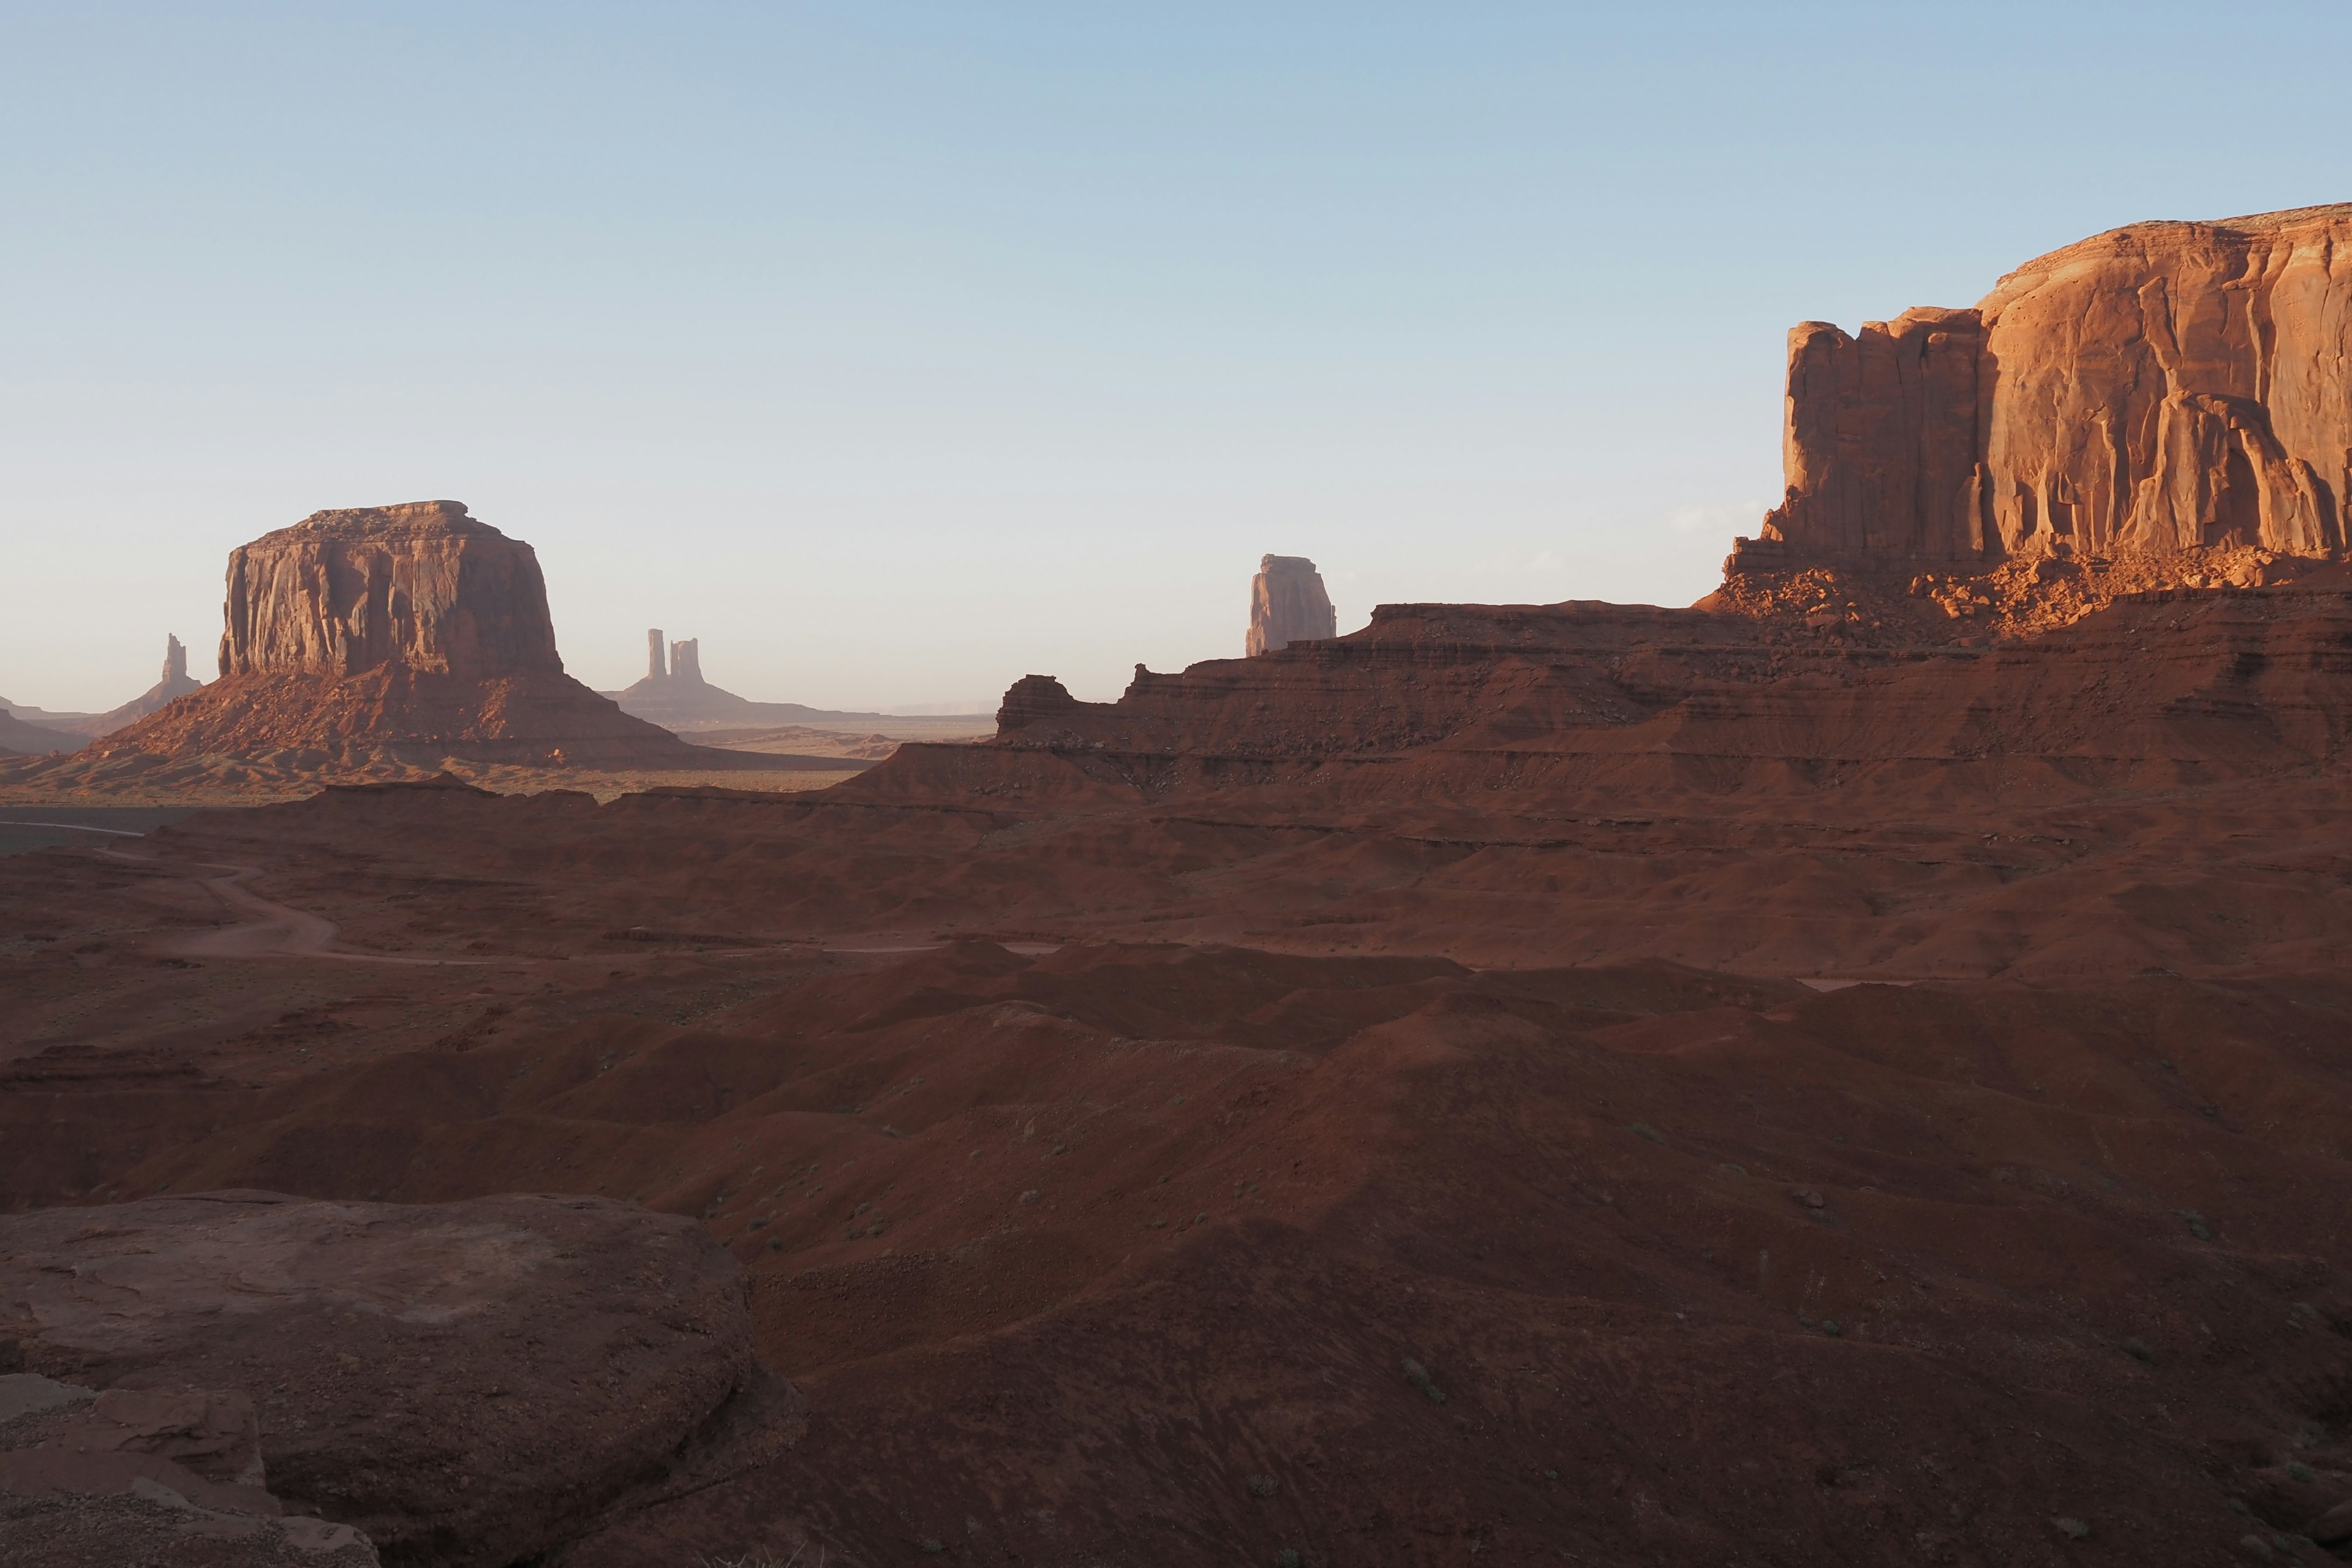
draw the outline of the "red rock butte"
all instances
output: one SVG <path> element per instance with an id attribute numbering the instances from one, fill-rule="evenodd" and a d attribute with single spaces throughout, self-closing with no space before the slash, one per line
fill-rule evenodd
<path id="1" fill-rule="evenodd" d="M 1253 580 L 1251 617 L 1245 638 L 1245 654 L 1251 658 L 1279 651 L 1297 641 L 1327 638 L 1336 636 L 1336 616 L 1319 574 L 1311 559 L 1267 554 L 1262 557 L 1260 571 Z"/>
<path id="2" fill-rule="evenodd" d="M 1785 500 L 1734 556 L 1734 566 L 1991 564 L 2021 555 L 2077 560 L 2231 548 L 2322 557 L 2345 547 L 2344 500 L 2352 482 L 2352 383 L 2343 373 L 2352 339 L 2352 205 L 2338 204 L 2211 222 L 2147 222 L 2111 230 L 2025 263 L 1970 309 L 1916 308 L 1851 336 L 1828 322 L 1804 321 L 1790 332 L 1784 452 Z"/>
<path id="3" fill-rule="evenodd" d="M 109 739 L 108 750 L 173 756 L 246 755 L 292 750 L 341 762 L 358 752 L 524 763 L 682 767 L 711 765 L 709 753 L 625 712 L 564 673 L 548 609 L 542 575 L 531 546 L 469 516 L 462 502 L 439 500 L 321 512 L 233 550 L 229 561 L 217 682 L 173 702 Z"/>

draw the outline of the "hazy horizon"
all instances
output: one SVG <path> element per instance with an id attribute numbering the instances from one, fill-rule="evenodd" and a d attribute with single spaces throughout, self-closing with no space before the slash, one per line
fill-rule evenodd
<path id="1" fill-rule="evenodd" d="M 648 626 L 700 641 L 706 677 L 747 697 L 857 711 L 985 701 L 1031 670 L 1108 699 L 1132 672 L 1240 654 L 1250 574 L 1265 552 L 1315 558 L 1348 632 L 1384 601 L 1694 600 L 1777 494 L 1785 330 L 1974 301 L 2026 258 L 2123 222 L 2260 212 L 2345 197 L 2331 66 L 2352 16 L 2321 5 L 1649 5 L 1636 15 L 1552 5 L 1202 7 L 1153 15 L 883 4 L 660 9 L 0 5 L 1 279 L 15 308 L 0 316 L 0 696 L 56 711 L 109 710 L 152 683 L 168 631 L 209 679 L 227 551 L 318 510 L 449 497 L 539 552 L 566 667 L 602 690 L 636 679 Z"/>

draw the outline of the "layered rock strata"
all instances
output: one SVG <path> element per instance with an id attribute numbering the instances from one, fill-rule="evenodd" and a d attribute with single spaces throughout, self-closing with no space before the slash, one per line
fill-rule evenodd
<path id="1" fill-rule="evenodd" d="M 1784 452 L 1785 501 L 1733 558 L 1744 568 L 1802 562 L 1851 567 L 1920 563 L 1988 563 L 2024 553 L 2082 558 L 2234 548 L 2320 556 L 2344 548 L 2343 510 L 2352 470 L 2352 204 L 2207 222 L 2144 222 L 2088 238 L 2024 264 L 1970 309 L 1915 309 L 1851 336 L 1828 322 L 1803 322 L 1790 332 Z"/>
<path id="2" fill-rule="evenodd" d="M 319 513 L 239 548 L 230 555 L 217 682 L 108 738 L 109 749 L 176 756 L 314 752 L 322 765 L 360 753 L 388 753 L 426 762 L 441 756 L 518 763 L 685 768 L 730 765 L 730 758 L 688 746 L 659 728 L 631 717 L 566 674 L 558 655 L 541 570 L 530 546 L 470 517 L 461 502 L 429 502 Z"/>
<path id="3" fill-rule="evenodd" d="M 1310 559 L 1267 554 L 1262 557 L 1260 572 L 1253 578 L 1250 621 L 1244 640 L 1247 658 L 1279 651 L 1293 642 L 1333 637 L 1336 634 L 1336 616 L 1318 572 Z"/>
<path id="4" fill-rule="evenodd" d="M 1804 618 L 1602 605 L 1380 606 L 1366 629 L 1278 658 L 1212 660 L 1173 675 L 1142 671 L 1115 703 L 1079 702 L 1054 678 L 1033 674 L 1007 691 L 994 743 L 977 747 L 908 746 L 847 788 L 852 795 L 961 798 L 1062 787 L 1160 794 L 1307 780 L 1352 798 L 1465 798 L 1507 786 L 1517 800 L 1577 801 L 1576 810 L 1694 786 L 1771 798 L 1811 795 L 1832 779 L 1853 799 L 1880 791 L 1918 801 L 1961 800 L 2030 785 L 2057 802 L 2118 784 L 2293 774 L 2337 762 L 2352 732 L 2352 575 L 2341 565 L 2283 586 L 2126 595 L 2037 636 L 1974 647 L 1927 643 L 1891 622 L 1898 605 L 1941 622 L 1947 612 L 1896 593 L 1882 603 L 1836 596 L 1836 574 L 1817 572 L 1823 598 Z M 2084 574 L 2050 561 L 1998 585 L 2032 600 L 2074 592 Z M 2002 601 L 1964 606 L 1990 617 L 2020 608 Z"/>

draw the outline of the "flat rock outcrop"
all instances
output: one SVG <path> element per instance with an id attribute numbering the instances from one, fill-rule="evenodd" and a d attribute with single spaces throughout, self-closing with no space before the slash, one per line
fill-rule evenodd
<path id="1" fill-rule="evenodd" d="M 240 547 L 230 556 L 218 681 L 107 738 L 107 751 L 179 757 L 309 752 L 323 769 L 353 757 L 387 754 L 428 763 L 445 755 L 499 762 L 601 766 L 726 767 L 730 763 L 625 713 L 566 674 L 558 655 L 541 571 L 530 546 L 468 516 L 461 502 L 435 501 L 320 513 Z"/>
<path id="2" fill-rule="evenodd" d="M 512 1195 L 425 1205 L 313 1201 L 236 1190 L 0 1217 L 0 1329 L 34 1380 L 74 1392 L 49 1399 L 51 1426 L 0 1457 L 0 1489 L 33 1498 L 168 1489 L 204 1510 L 262 1520 L 298 1511 L 355 1528 L 394 1559 L 496 1566 L 535 1556 L 583 1531 L 603 1508 L 706 1478 L 740 1414 L 756 1406 L 772 1448 L 797 1435 L 797 1395 L 762 1373 L 752 1354 L 741 1268 L 689 1221 L 595 1198 Z"/>
<path id="3" fill-rule="evenodd" d="M 1268 554 L 1262 557 L 1260 571 L 1253 579 L 1250 622 L 1245 637 L 1245 655 L 1252 658 L 1280 650 L 1295 641 L 1334 637 L 1337 619 L 1322 580 L 1311 559 Z"/>
<path id="4" fill-rule="evenodd" d="M 2025 553 L 2080 558 L 2236 549 L 2313 557 L 2344 549 L 2344 502 L 2352 480 L 2352 383 L 2341 369 L 2352 349 L 2352 204 L 2207 222 L 2144 222 L 2094 237 L 2024 264 L 1970 309 L 1915 309 L 1850 336 L 1830 322 L 1803 322 L 1790 332 L 1784 453 L 1785 501 L 1733 558 L 1740 566 L 1990 563 Z"/>

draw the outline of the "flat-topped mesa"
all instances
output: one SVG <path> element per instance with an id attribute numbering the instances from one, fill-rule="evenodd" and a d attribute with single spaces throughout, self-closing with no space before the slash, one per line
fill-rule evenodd
<path id="1" fill-rule="evenodd" d="M 386 507 L 323 511 L 236 549 L 230 556 L 220 674 L 302 673 L 345 677 L 386 665 L 476 679 L 562 671 L 539 564 L 531 547 L 471 518 L 459 501 L 436 500 Z"/>
<path id="2" fill-rule="evenodd" d="M 1267 554 L 1262 557 L 1260 572 L 1253 578 L 1250 622 L 1245 639 L 1245 656 L 1253 658 L 1281 650 L 1292 642 L 1336 637 L 1336 616 L 1318 572 L 1311 559 Z"/>
<path id="3" fill-rule="evenodd" d="M 2210 222 L 2145 222 L 2094 237 L 2025 264 L 1969 310 L 1915 309 L 1850 336 L 1828 322 L 1803 322 L 1790 332 L 1784 452 L 1785 500 L 1755 540 L 1741 540 L 1729 564 L 1734 571 L 1811 564 L 1847 567 L 1990 566 L 2012 556 L 2080 558 L 2236 548 L 2319 557 L 2345 549 L 2344 505 L 2352 479 L 2352 203 Z"/>
<path id="4" fill-rule="evenodd" d="M 530 546 L 468 516 L 462 503 L 444 500 L 318 513 L 233 550 L 229 559 L 219 681 L 167 703 L 106 740 L 106 748 L 172 757 L 244 756 L 295 751 L 326 770 L 375 758 L 430 765 L 444 758 L 541 764 L 693 767 L 734 765 L 736 758 L 706 752 L 624 712 L 564 673 L 556 647 L 541 569 Z"/>

